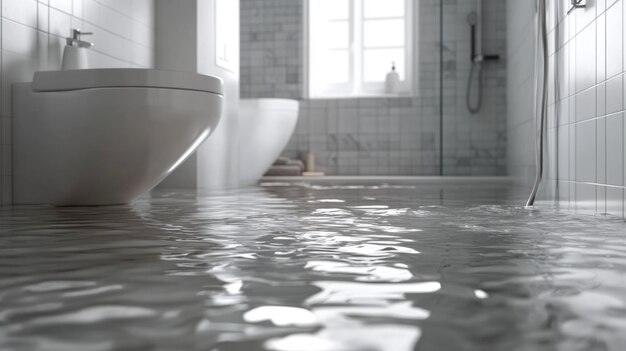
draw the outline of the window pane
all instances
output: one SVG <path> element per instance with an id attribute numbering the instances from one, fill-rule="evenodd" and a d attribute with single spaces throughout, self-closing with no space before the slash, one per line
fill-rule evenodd
<path id="1" fill-rule="evenodd" d="M 329 19 L 346 19 L 350 18 L 350 0 L 327 0 L 327 9 L 326 9 Z M 313 1 L 319 1 L 315 0 Z"/>
<path id="2" fill-rule="evenodd" d="M 312 13 L 318 14 L 326 20 L 346 20 L 350 18 L 350 0 L 313 0 L 310 1 Z"/>
<path id="3" fill-rule="evenodd" d="M 402 19 L 394 19 L 392 20 L 366 20 L 364 23 L 363 33 L 364 39 L 364 46 L 367 48 L 401 46 L 405 46 L 405 21 Z"/>
<path id="4" fill-rule="evenodd" d="M 405 67 L 405 49 L 370 49 L 364 51 L 363 60 L 363 80 L 366 82 L 384 82 L 387 74 L 391 71 L 392 63 L 395 62 L 397 71 L 401 80 L 405 79 L 406 72 Z"/>
<path id="5" fill-rule="evenodd" d="M 349 25 L 348 21 L 336 21 L 332 22 L 328 22 L 324 29 L 323 37 L 326 42 L 327 47 L 331 49 L 347 49 L 350 45 L 350 32 Z"/>
<path id="6" fill-rule="evenodd" d="M 346 50 L 336 50 L 312 55 L 311 60 L 312 71 L 311 72 L 311 78 L 315 86 L 316 85 L 327 86 L 328 84 L 345 83 L 349 82 L 350 74 L 349 52 Z"/>
<path id="7" fill-rule="evenodd" d="M 334 19 L 330 18 L 339 16 L 335 8 L 341 6 L 335 6 L 336 0 L 315 0 L 310 2 L 311 8 L 309 30 L 309 34 L 311 41 L 311 46 L 315 51 L 333 49 L 347 49 L 350 45 L 350 28 L 348 15 L 349 5 L 348 0 L 345 1 L 346 10 L 338 12 L 346 12 L 340 15 L 346 17 L 343 19 Z M 339 5 L 345 2 L 343 1 L 339 1 Z"/>
<path id="8" fill-rule="evenodd" d="M 364 0 L 364 14 L 365 18 L 397 17 L 405 17 L 405 0 Z"/>

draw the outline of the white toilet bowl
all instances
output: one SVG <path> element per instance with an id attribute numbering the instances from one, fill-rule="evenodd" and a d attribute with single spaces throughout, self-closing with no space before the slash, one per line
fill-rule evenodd
<path id="1" fill-rule="evenodd" d="M 139 69 L 90 69 L 86 70 L 36 72 L 32 83 L 20 83 L 13 86 L 14 132 L 14 204 L 96 205 L 128 203 L 141 194 L 150 190 L 168 175 L 205 140 L 218 124 L 222 107 L 222 81 L 218 78 L 190 73 Z"/>
<path id="2" fill-rule="evenodd" d="M 240 101 L 239 128 L 239 177 L 241 185 L 252 185 L 258 181 L 280 155 L 289 141 L 296 127 L 299 109 L 299 101 L 286 99 L 244 99 Z"/>

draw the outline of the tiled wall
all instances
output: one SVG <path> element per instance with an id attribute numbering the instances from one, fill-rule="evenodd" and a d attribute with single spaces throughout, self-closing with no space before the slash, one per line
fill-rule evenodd
<path id="1" fill-rule="evenodd" d="M 534 115 L 532 107 L 534 103 L 534 92 L 535 36 L 535 15 L 534 0 L 507 0 L 507 55 L 509 63 L 507 67 L 507 106 L 508 172 L 509 176 L 514 177 L 520 185 L 525 185 L 527 189 L 534 180 L 536 170 L 535 163 L 535 132 Z"/>
<path id="2" fill-rule="evenodd" d="M 548 128 L 547 172 L 542 194 L 545 200 L 558 203 L 561 207 L 587 213 L 608 214 L 624 218 L 624 186 L 626 182 L 626 153 L 624 111 L 626 87 L 624 59 L 626 47 L 624 43 L 626 28 L 623 24 L 626 11 L 623 0 L 587 0 L 587 9 L 578 9 L 568 15 L 569 1 L 551 2 L 549 18 L 550 38 L 550 65 L 551 69 Z M 533 141 L 534 135 L 530 128 L 510 129 L 510 134 L 516 134 L 514 148 Z M 509 32 L 518 42 L 534 41 L 532 31 L 522 32 L 510 25 Z M 528 101 L 533 97 L 530 82 L 526 88 L 516 90 L 510 88 L 511 98 L 518 96 Z M 525 12 L 509 12 L 509 19 L 524 17 L 527 23 L 532 23 L 533 10 L 530 6 Z M 532 66 L 524 65 L 524 75 L 532 79 Z M 516 119 L 517 113 L 510 111 L 510 119 Z M 524 109 L 527 115 L 532 117 L 532 110 Z M 528 156 L 525 164 L 532 164 Z M 528 60 L 533 57 L 522 53 Z M 510 5 L 516 1 L 508 1 Z"/>
<path id="3" fill-rule="evenodd" d="M 96 43 L 94 49 L 89 52 L 90 65 L 95 68 L 114 67 L 152 67 L 154 58 L 154 0 L 1 0 L 1 79 L 0 170 L 0 197 L 2 205 L 11 203 L 12 191 L 11 177 L 12 149 L 11 127 L 12 123 L 11 94 L 11 85 L 15 82 L 31 81 L 33 73 L 38 70 L 60 70 L 63 46 L 71 28 L 77 28 L 96 33 L 91 37 L 85 39 Z"/>
<path id="4" fill-rule="evenodd" d="M 420 0 L 419 47 L 419 92 L 415 97 L 393 98 L 338 99 L 305 99 L 303 91 L 303 2 L 291 0 L 241 0 L 241 7 L 241 90 L 242 98 L 275 97 L 302 99 L 299 124 L 294 136 L 287 147 L 286 155 L 295 158 L 311 150 L 316 153 L 319 167 L 329 174 L 350 175 L 439 175 L 439 7 L 440 1 Z M 479 115 L 470 115 L 465 106 L 465 93 L 469 68 L 470 47 L 467 14 L 476 8 L 475 0 L 448 0 L 444 2 L 444 175 L 501 175 L 506 174 L 505 61 L 485 66 L 484 109 Z M 503 54 L 505 50 L 505 2 L 498 0 L 484 0 L 485 14 L 485 51 Z"/>

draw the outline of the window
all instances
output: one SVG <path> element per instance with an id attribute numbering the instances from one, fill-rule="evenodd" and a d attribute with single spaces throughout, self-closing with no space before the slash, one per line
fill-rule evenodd
<path id="1" fill-rule="evenodd" d="M 306 61 L 308 69 L 308 93 L 311 98 L 369 96 L 380 96 L 385 94 L 385 80 L 394 62 L 400 77 L 400 92 L 406 94 L 411 93 L 413 82 L 413 47 L 412 43 L 414 27 L 413 0 L 309 0 L 307 6 L 308 11 L 306 29 L 308 37 Z"/>

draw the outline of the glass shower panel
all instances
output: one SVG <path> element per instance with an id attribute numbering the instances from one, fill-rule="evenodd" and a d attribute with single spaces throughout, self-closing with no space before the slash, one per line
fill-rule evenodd
<path id="1" fill-rule="evenodd" d="M 457 0 L 455 1 L 437 1 L 439 12 L 439 70 L 440 126 L 439 155 L 440 174 L 448 176 L 501 176 L 506 175 L 507 140 L 506 135 L 506 66 L 504 57 L 506 50 L 506 1 L 498 0 Z"/>

